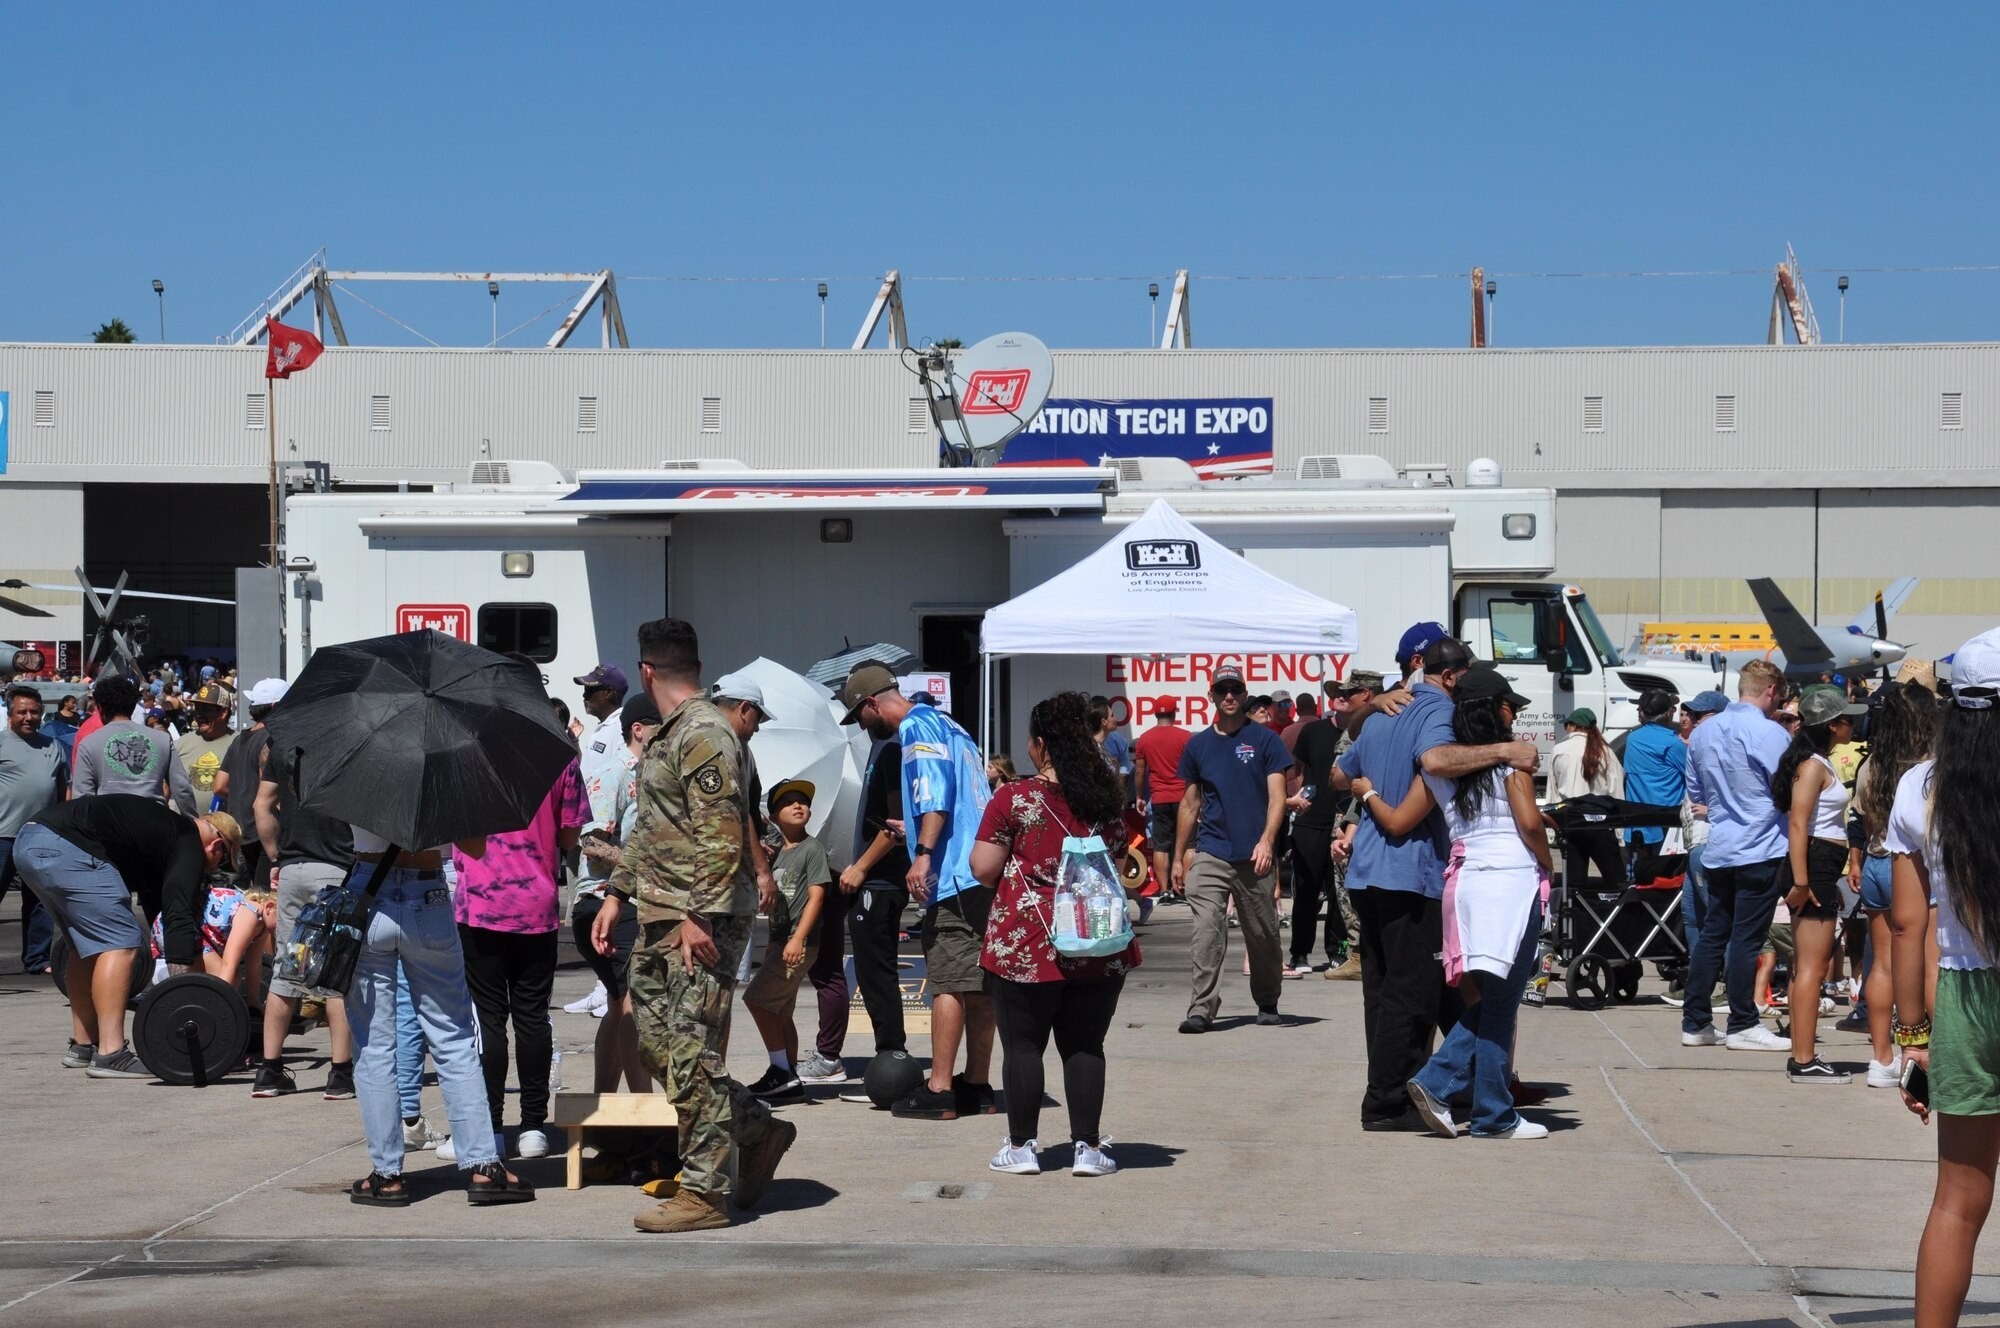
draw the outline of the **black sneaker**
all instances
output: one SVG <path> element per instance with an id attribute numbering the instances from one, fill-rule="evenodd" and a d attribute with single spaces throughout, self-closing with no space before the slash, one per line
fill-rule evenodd
<path id="1" fill-rule="evenodd" d="M 1256 1024 L 1262 1026 L 1281 1026 L 1286 1022 L 1275 1006 L 1260 1008 L 1255 1020 Z"/>
<path id="2" fill-rule="evenodd" d="M 81 1044 L 71 1040 L 61 1061 L 62 1067 L 72 1069 L 87 1069 L 96 1054 L 96 1044 Z"/>
<path id="3" fill-rule="evenodd" d="M 296 1081 L 292 1075 L 280 1062 L 267 1061 L 259 1067 L 253 1086 L 252 1098 L 273 1098 L 297 1092 Z"/>
<path id="4" fill-rule="evenodd" d="M 771 1066 L 761 1078 L 748 1088 L 752 1095 L 768 1104 L 775 1105 L 802 1102 L 806 1096 L 802 1083 L 794 1072 Z"/>
<path id="5" fill-rule="evenodd" d="M 962 1074 L 953 1077 L 953 1092 L 958 1114 L 962 1116 L 997 1114 L 997 1099 L 991 1083 L 979 1084 L 969 1083 Z"/>
<path id="6" fill-rule="evenodd" d="M 1179 1026 L 1179 1032 L 1183 1034 L 1203 1034 L 1211 1029 L 1211 1021 L 1205 1016 L 1197 1014 L 1191 1014 L 1185 1018 Z"/>
<path id="7" fill-rule="evenodd" d="M 1397 1116 L 1362 1119 L 1361 1126 L 1364 1132 L 1431 1133 L 1431 1128 L 1422 1115 L 1413 1109 Z"/>
<path id="8" fill-rule="evenodd" d="M 1853 1077 L 1850 1073 L 1836 1069 L 1817 1056 L 1809 1062 L 1801 1064 L 1787 1057 L 1787 1074 L 1790 1081 L 1796 1084 L 1848 1084 Z"/>
<path id="9" fill-rule="evenodd" d="M 950 1091 L 936 1092 L 929 1089 L 927 1083 L 922 1083 L 909 1095 L 892 1106 L 892 1115 L 897 1117 L 941 1121 L 956 1120 L 959 1114 L 956 1094 Z"/>
<path id="10" fill-rule="evenodd" d="M 1858 1032 L 1865 1033 L 1869 1031 L 1869 1021 L 1865 1012 L 1851 1011 L 1833 1026 L 1839 1031 Z"/>
<path id="11" fill-rule="evenodd" d="M 328 1101 L 351 1100 L 356 1097 L 352 1062 L 348 1063 L 334 1063 L 329 1066 L 328 1077 L 323 1093 L 323 1099 Z"/>

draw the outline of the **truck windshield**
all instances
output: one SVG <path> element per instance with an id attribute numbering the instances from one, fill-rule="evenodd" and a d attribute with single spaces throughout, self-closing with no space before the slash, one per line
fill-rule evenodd
<path id="1" fill-rule="evenodd" d="M 1611 642 L 1605 630 L 1586 597 L 1580 593 L 1574 593 L 1568 597 L 1578 621 L 1603 666 L 1614 667 L 1622 665 L 1623 661 L 1619 651 Z"/>

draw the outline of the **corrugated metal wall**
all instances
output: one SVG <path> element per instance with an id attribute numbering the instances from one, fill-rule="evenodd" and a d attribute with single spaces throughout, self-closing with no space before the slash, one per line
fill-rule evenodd
<path id="1" fill-rule="evenodd" d="M 2000 485 L 2000 345 L 1440 351 L 1058 351 L 1057 395 L 1113 398 L 1272 396 L 1279 467 L 1314 453 L 1374 452 L 1401 464 L 1498 458 L 1513 480 L 1573 490 L 1732 484 L 1745 487 Z M 907 425 L 915 381 L 892 351 L 518 351 L 334 348 L 314 367 L 275 387 L 280 450 L 287 459 L 327 460 L 350 483 L 449 479 L 481 456 L 546 459 L 560 465 L 650 467 L 669 457 L 726 456 L 756 465 L 925 466 L 935 459 L 930 435 Z M 266 440 L 260 426 L 263 351 L 220 347 L 0 346 L 0 387 L 13 392 L 12 474 L 46 481 L 89 478 L 254 480 L 262 475 Z M 1944 429 L 1943 394 L 1959 393 L 1964 427 Z M 1585 398 L 1602 398 L 1603 431 L 1585 432 Z M 1733 397 L 1734 431 L 1717 431 L 1717 396 Z M 1369 431 L 1369 399 L 1387 400 L 1387 431 Z M 36 393 L 50 392 L 51 425 L 34 424 Z M 579 428 L 582 398 L 595 399 L 595 431 Z M 717 398 L 715 430 L 703 431 L 704 398 Z M 386 397 L 386 430 L 371 412 L 372 398 Z"/>

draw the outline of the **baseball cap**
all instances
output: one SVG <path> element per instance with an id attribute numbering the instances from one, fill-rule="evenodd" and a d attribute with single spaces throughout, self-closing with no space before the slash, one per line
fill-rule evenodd
<path id="1" fill-rule="evenodd" d="M 1378 692 L 1384 690 L 1385 680 L 1381 672 L 1369 670 L 1350 670 L 1343 680 L 1326 683 L 1324 689 L 1328 694 L 1345 696 L 1361 690 L 1372 690 Z"/>
<path id="2" fill-rule="evenodd" d="M 810 781 L 795 778 L 781 781 L 770 789 L 767 798 L 767 806 L 770 812 L 775 813 L 779 808 L 780 802 L 794 795 L 801 795 L 810 806 L 816 795 L 816 788 Z"/>
<path id="3" fill-rule="evenodd" d="M 1244 677 L 1241 668 L 1234 665 L 1221 665 L 1214 669 L 1211 682 L 1211 691 L 1217 685 L 1227 682 L 1232 682 L 1240 686 L 1244 685 Z"/>
<path id="4" fill-rule="evenodd" d="M 1955 704 L 1964 709 L 1985 709 L 1993 707 L 1996 697 L 2000 695 L 2000 628 L 1994 628 L 1969 640 L 1954 653 L 1951 660 L 1950 698 Z"/>
<path id="5" fill-rule="evenodd" d="M 1454 696 L 1454 700 L 1503 699 L 1517 711 L 1526 710 L 1531 704 L 1530 699 L 1514 691 L 1510 681 L 1489 662 L 1481 662 L 1468 669 L 1459 679 Z"/>
<path id="6" fill-rule="evenodd" d="M 747 702 L 754 706 L 766 722 L 772 717 L 765 705 L 761 686 L 745 673 L 738 672 L 723 676 L 712 686 L 710 695 L 714 699 Z"/>
<path id="7" fill-rule="evenodd" d="M 1171 695 L 1165 695 L 1155 699 L 1154 715 L 1171 717 L 1178 714 L 1178 699 Z"/>
<path id="8" fill-rule="evenodd" d="M 1405 631 L 1400 639 L 1397 652 L 1397 662 L 1399 666 L 1405 664 L 1412 656 L 1421 655 L 1436 641 L 1450 635 L 1440 623 L 1426 621 L 1417 623 Z"/>
<path id="9" fill-rule="evenodd" d="M 641 691 L 627 697 L 621 708 L 620 716 L 621 732 L 629 739 L 633 724 L 645 723 L 657 726 L 663 722 L 659 707 L 649 692 Z"/>
<path id="10" fill-rule="evenodd" d="M 627 678 L 621 669 L 614 665 L 600 662 L 592 671 L 573 679 L 574 683 L 586 689 L 605 688 L 623 695 L 630 690 Z"/>
<path id="11" fill-rule="evenodd" d="M 199 819 L 207 819 L 225 845 L 227 862 L 231 871 L 240 870 L 242 842 L 242 829 L 236 819 L 225 812 L 209 812 Z"/>
<path id="12" fill-rule="evenodd" d="M 1570 725 L 1581 727 L 1597 727 L 1599 723 L 1598 717 L 1592 709 L 1587 707 L 1581 707 L 1569 713 L 1564 722 Z"/>
<path id="13" fill-rule="evenodd" d="M 859 724 L 859 711 L 864 703 L 880 693 L 899 690 L 896 677 L 888 668 L 879 663 L 869 662 L 857 666 L 851 670 L 839 694 L 839 702 L 844 708 L 843 725 Z"/>
<path id="14" fill-rule="evenodd" d="M 286 680 L 279 678 L 265 678 L 252 685 L 247 696 L 248 703 L 252 706 L 272 706 L 282 701 L 287 693 L 289 685 Z"/>
<path id="15" fill-rule="evenodd" d="M 1726 697 L 1719 690 L 1709 689 L 1696 694 L 1683 702 L 1683 708 L 1691 713 L 1701 715 L 1718 713 L 1726 709 L 1729 703 Z"/>
<path id="16" fill-rule="evenodd" d="M 1867 714 L 1867 705 L 1849 703 L 1844 689 L 1827 684 L 1814 684 L 1804 689 L 1798 701 L 1798 710 L 1803 723 L 1809 725 L 1822 725 L 1842 716 L 1857 717 Z"/>
<path id="17" fill-rule="evenodd" d="M 206 706 L 227 709 L 233 704 L 232 696 L 227 689 L 216 683 L 210 682 L 204 684 L 190 697 L 190 703 L 195 706 Z"/>
<path id="18" fill-rule="evenodd" d="M 1292 693 L 1288 689 L 1279 688 L 1270 693 L 1273 704 L 1280 705 L 1290 703 L 1293 699 Z"/>
<path id="19" fill-rule="evenodd" d="M 212 679 L 216 676 L 217 670 L 214 665 L 204 665 L 200 671 L 200 676 L 203 681 L 207 681 Z"/>

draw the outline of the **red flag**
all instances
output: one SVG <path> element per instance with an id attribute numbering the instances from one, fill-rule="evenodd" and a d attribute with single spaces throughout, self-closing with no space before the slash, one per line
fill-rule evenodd
<path id="1" fill-rule="evenodd" d="M 266 379 L 282 379 L 311 366 L 325 349 L 321 341 L 310 332 L 285 325 L 267 317 L 267 345 Z"/>

